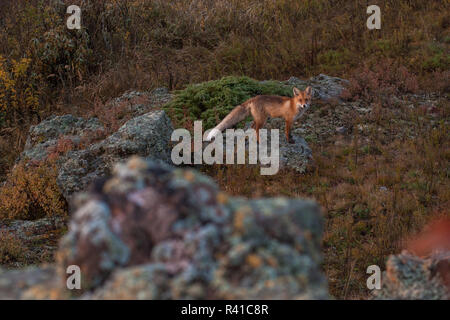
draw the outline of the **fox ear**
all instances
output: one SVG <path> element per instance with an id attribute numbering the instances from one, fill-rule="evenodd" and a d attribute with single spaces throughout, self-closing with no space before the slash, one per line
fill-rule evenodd
<path id="1" fill-rule="evenodd" d="M 300 95 L 301 91 L 297 88 L 295 87 L 294 86 L 293 91 L 294 96 L 296 96 Z"/>
<path id="2" fill-rule="evenodd" d="M 307 95 L 311 97 L 312 95 L 312 87 L 308 86 L 305 90 L 305 92 Z"/>

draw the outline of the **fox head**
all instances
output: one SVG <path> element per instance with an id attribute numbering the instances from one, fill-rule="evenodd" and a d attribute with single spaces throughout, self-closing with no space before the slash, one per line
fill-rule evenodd
<path id="1" fill-rule="evenodd" d="M 304 91 L 302 91 L 295 87 L 293 89 L 294 96 L 293 99 L 298 112 L 299 112 L 303 111 L 309 107 L 312 97 L 312 89 L 309 85 Z"/>

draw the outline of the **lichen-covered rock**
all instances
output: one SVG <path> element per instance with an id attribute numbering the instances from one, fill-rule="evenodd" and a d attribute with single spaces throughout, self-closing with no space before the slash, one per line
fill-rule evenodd
<path id="1" fill-rule="evenodd" d="M 300 173 L 305 173 L 306 169 L 312 158 L 312 151 L 303 137 L 298 128 L 291 131 L 293 143 L 288 142 L 285 136 L 285 122 L 283 119 L 275 118 L 267 121 L 264 127 L 267 131 L 268 141 L 268 145 L 270 146 L 271 129 L 279 129 L 279 160 L 280 168 L 290 168 Z M 308 115 L 302 115 L 305 117 Z"/>
<path id="2" fill-rule="evenodd" d="M 57 181 L 64 196 L 69 200 L 73 193 L 86 190 L 90 183 L 96 179 L 106 176 L 110 171 L 114 163 L 125 160 L 132 155 L 137 155 L 147 157 L 165 162 L 170 163 L 170 137 L 173 130 L 172 124 L 163 110 L 154 111 L 132 119 L 127 122 L 115 133 L 98 143 L 94 144 L 83 150 L 74 151 L 70 151 L 64 156 L 64 160 L 60 168 Z"/>
<path id="3" fill-rule="evenodd" d="M 68 114 L 61 116 L 53 116 L 30 128 L 29 133 L 24 150 L 17 161 L 29 159 L 29 160 L 38 161 L 45 160 L 51 151 L 52 147 L 56 146 L 60 137 L 64 137 L 70 140 L 75 145 L 79 144 L 84 138 L 96 132 L 105 130 L 103 126 L 97 118 L 84 119 L 80 117 L 76 117 L 72 115 Z"/>
<path id="4" fill-rule="evenodd" d="M 434 253 L 431 257 L 422 259 L 405 251 L 398 255 L 390 256 L 386 266 L 386 272 L 384 272 L 382 280 L 382 287 L 380 291 L 374 290 L 374 299 L 379 299 L 438 300 L 446 300 L 450 299 L 450 287 L 448 282 L 450 274 L 450 251 L 446 251 Z"/>
<path id="5" fill-rule="evenodd" d="M 313 97 L 316 99 L 327 100 L 334 99 L 339 99 L 340 96 L 344 88 L 344 86 L 348 81 L 340 78 L 328 76 L 329 75 L 320 74 L 320 75 L 313 77 L 308 80 L 301 80 L 295 77 L 291 77 L 290 79 L 285 82 L 285 84 L 292 85 L 296 86 L 300 88 L 305 88 L 310 85 L 313 89 Z"/>
<path id="6" fill-rule="evenodd" d="M 126 92 L 119 97 L 112 100 L 108 105 L 113 107 L 117 105 L 126 105 L 126 110 L 135 117 L 142 115 L 151 111 L 155 110 L 155 108 L 160 107 L 169 102 L 173 99 L 173 94 L 171 94 L 167 88 L 161 87 L 163 88 L 157 88 L 150 92 L 143 92 L 131 90 Z"/>
<path id="7" fill-rule="evenodd" d="M 154 159 L 159 159 L 168 162 L 170 159 L 170 151 L 169 147 L 170 137 L 173 130 L 170 120 L 164 111 L 160 110 L 147 113 L 141 116 L 133 118 L 127 122 L 116 132 L 101 142 L 93 146 L 92 149 L 101 149 L 105 154 L 109 162 L 114 162 L 126 159 L 129 155 L 149 156 Z"/>
<path id="8" fill-rule="evenodd" d="M 107 175 L 114 163 L 125 159 L 132 155 L 140 155 L 167 162 L 170 162 L 170 136 L 173 129 L 170 120 L 166 115 L 164 111 L 153 111 L 132 119 L 127 122 L 115 133 L 103 140 L 80 150 L 70 150 L 59 157 L 57 161 L 59 169 L 57 181 L 62 193 L 67 199 L 71 199 L 71 195 L 75 192 L 86 190 L 89 184 L 96 179 Z M 41 160 L 48 155 L 48 147 L 52 144 L 56 144 L 56 139 L 40 143 L 34 147 L 23 153 L 33 160 Z M 60 132 L 64 130 L 47 130 L 50 132 Z M 28 140 L 35 141 L 34 134 Z M 73 136 L 79 140 L 81 136 Z M 74 132 L 75 129 L 66 129 Z"/>
<path id="9" fill-rule="evenodd" d="M 123 241 L 110 229 L 109 222 L 111 214 L 110 210 L 107 205 L 99 201 L 92 200 L 79 210 L 70 223 L 69 227 L 70 231 L 62 240 L 60 246 L 71 250 L 70 254 L 76 254 L 77 258 L 76 263 L 68 263 L 61 271 L 63 275 L 68 266 L 73 265 L 79 266 L 83 271 L 83 287 L 89 289 L 102 283 L 103 280 L 102 275 L 107 276 L 110 271 L 117 267 L 125 264 L 129 260 L 130 251 Z M 87 247 L 90 250 L 82 250 Z M 57 254 L 62 255 L 61 250 Z M 92 253 L 97 250 L 97 254 Z"/>
<path id="10" fill-rule="evenodd" d="M 118 131 L 108 136 L 102 123 L 96 118 L 85 119 L 68 114 L 61 116 L 53 116 L 30 128 L 25 148 L 16 162 L 25 161 L 40 162 L 50 158 L 55 159 L 59 172 L 57 181 L 63 195 L 70 202 L 73 193 L 86 190 L 90 183 L 96 179 L 106 176 L 110 171 L 114 163 L 125 160 L 132 155 L 138 155 L 170 163 L 170 138 L 173 128 L 170 120 L 165 113 L 157 108 L 171 100 L 172 96 L 166 88 L 158 88 L 149 93 L 147 92 L 130 91 L 106 104 L 104 108 L 111 108 L 118 105 L 132 116 Z"/>
<path id="11" fill-rule="evenodd" d="M 109 300 L 130 300 L 139 299 L 137 300 L 171 299 L 171 294 L 169 288 L 170 278 L 170 274 L 164 264 L 153 263 L 151 264 L 141 265 L 124 269 L 120 269 L 114 272 L 104 286 L 91 293 L 86 293 L 82 299 Z"/>
<path id="12" fill-rule="evenodd" d="M 250 200 L 229 197 L 218 189 L 211 179 L 193 170 L 176 169 L 156 162 L 135 157 L 126 163 L 117 165 L 109 179 L 97 182 L 90 192 L 79 194 L 74 202 L 79 207 L 74 213 L 67 233 L 61 241 L 57 255 L 57 271 L 60 291 L 56 298 L 75 294 L 65 288 L 66 270 L 69 265 L 77 265 L 81 268 L 82 282 L 81 299 L 169 299 L 316 299 L 328 298 L 326 279 L 320 270 L 321 256 L 321 241 L 323 222 L 319 207 L 314 201 L 280 198 Z M 41 296 L 45 296 L 41 289 L 34 291 L 30 287 L 27 291 L 28 299 L 35 291 Z"/>
<path id="13" fill-rule="evenodd" d="M 184 298 L 203 299 L 208 297 L 223 298 L 327 298 L 326 282 L 318 267 L 321 260 L 320 247 L 322 223 L 318 207 L 313 201 L 278 199 L 247 200 L 229 198 L 218 190 L 216 185 L 208 178 L 193 171 L 167 168 L 135 158 L 126 165 L 117 166 L 111 179 L 96 188 L 101 192 L 86 197 L 88 202 L 76 212 L 68 234 L 63 241 L 59 254 L 59 266 L 78 264 L 88 256 L 99 265 L 106 266 L 103 270 L 83 269 L 88 280 L 92 275 L 106 281 L 104 287 L 98 286 L 98 282 L 86 284 L 87 288 L 95 289 L 92 297 L 105 298 L 143 297 L 159 299 L 164 298 Z M 119 237 L 130 250 L 129 258 L 118 265 L 125 267 L 142 265 L 133 269 L 117 270 L 110 277 L 110 272 L 119 269 L 112 263 L 110 250 L 100 250 L 97 245 L 80 244 L 80 230 L 90 227 L 90 221 L 81 222 L 78 217 L 92 211 L 93 201 L 103 208 L 108 208 L 111 216 L 102 215 L 112 232 L 111 238 Z M 157 287 L 150 279 L 160 279 Z M 66 239 L 79 239 L 76 243 Z"/>

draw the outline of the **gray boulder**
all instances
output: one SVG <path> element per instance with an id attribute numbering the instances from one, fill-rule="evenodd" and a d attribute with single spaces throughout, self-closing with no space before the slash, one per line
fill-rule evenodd
<path id="1" fill-rule="evenodd" d="M 173 96 L 168 89 L 163 87 L 164 88 L 157 88 L 150 92 L 143 92 L 131 90 L 126 92 L 119 97 L 112 100 L 108 105 L 108 107 L 113 108 L 118 105 L 124 106 L 128 113 L 135 117 L 142 115 L 151 111 L 158 107 L 160 107 L 172 100 Z"/>
<path id="2" fill-rule="evenodd" d="M 279 149 L 279 155 L 278 159 L 279 163 L 279 169 L 288 168 L 292 169 L 300 173 L 305 173 L 308 165 L 312 159 L 312 152 L 302 135 L 301 129 L 293 129 L 291 132 L 293 143 L 288 142 L 285 136 L 285 124 L 284 119 L 274 118 L 268 120 L 263 128 L 263 129 L 267 129 L 267 152 L 269 157 L 271 156 L 272 138 L 271 140 L 272 129 L 277 129 L 279 132 L 279 139 L 278 143 Z M 223 133 L 223 158 L 225 162 L 226 156 L 227 148 L 235 152 L 239 149 L 237 145 L 239 140 L 235 137 L 234 144 L 230 147 L 227 146 L 227 135 L 226 130 Z M 245 140 L 245 163 L 249 165 L 249 140 L 246 135 Z M 246 130 L 250 128 L 253 122 L 248 122 L 243 129 L 245 135 Z M 209 142 L 203 142 L 202 150 L 205 150 L 211 143 Z M 259 157 L 257 165 L 261 167 L 267 167 L 270 165 L 264 165 L 261 162 Z M 234 164 L 238 161 L 235 153 Z M 257 150 L 260 150 L 258 145 Z M 193 157 L 191 161 L 193 164 Z"/>
<path id="3" fill-rule="evenodd" d="M 166 88 L 160 88 L 149 92 L 130 91 L 106 104 L 105 108 L 113 108 L 119 106 L 133 117 L 109 137 L 105 128 L 97 118 L 86 119 L 68 114 L 61 116 L 53 116 L 30 128 L 25 148 L 17 160 L 17 163 L 21 161 L 42 162 L 50 158 L 55 159 L 59 172 L 57 181 L 63 195 L 70 202 L 73 193 L 85 190 L 92 181 L 108 174 L 114 163 L 122 161 L 132 155 L 138 155 L 169 163 L 170 159 L 170 138 L 173 128 L 170 120 L 164 112 L 157 108 L 172 99 L 172 95 Z"/>
<path id="4" fill-rule="evenodd" d="M 66 199 L 70 199 L 73 193 L 86 190 L 90 183 L 96 179 L 107 175 L 115 162 L 122 161 L 132 155 L 138 155 L 169 163 L 170 159 L 170 138 L 173 128 L 170 120 L 163 110 L 159 111 L 153 111 L 138 117 L 132 119 L 127 122 L 115 133 L 98 143 L 91 145 L 86 149 L 74 151 L 70 151 L 63 156 L 57 180 L 59 186 Z"/>
<path id="5" fill-rule="evenodd" d="M 61 116 L 52 116 L 35 126 L 31 126 L 29 132 L 24 150 L 21 154 L 17 161 L 27 160 L 40 161 L 47 159 L 52 150 L 57 144 L 59 139 L 63 137 L 71 141 L 75 147 L 85 138 L 95 133 L 106 131 L 100 121 L 96 118 L 85 119 L 68 114 Z"/>
<path id="6" fill-rule="evenodd" d="M 283 119 L 276 118 L 268 120 L 263 128 L 268 129 L 268 137 L 270 137 L 271 131 L 273 129 L 278 129 L 280 136 L 279 144 L 280 150 L 279 154 L 280 168 L 288 168 L 293 169 L 299 173 L 305 173 L 307 166 L 312 159 L 312 151 L 303 137 L 299 129 L 292 129 L 291 133 L 294 143 L 288 142 L 285 136 L 285 122 Z M 269 146 L 270 144 L 270 138 L 269 140 Z"/>

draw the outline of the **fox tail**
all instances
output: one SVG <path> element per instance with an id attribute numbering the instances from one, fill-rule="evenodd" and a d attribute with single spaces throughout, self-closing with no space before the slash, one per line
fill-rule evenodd
<path id="1" fill-rule="evenodd" d="M 232 110 L 216 127 L 211 130 L 207 137 L 207 141 L 211 141 L 212 137 L 216 136 L 220 132 L 233 126 L 239 122 L 243 120 L 249 115 L 250 111 L 248 105 L 242 104 L 243 105 L 239 105 Z"/>

